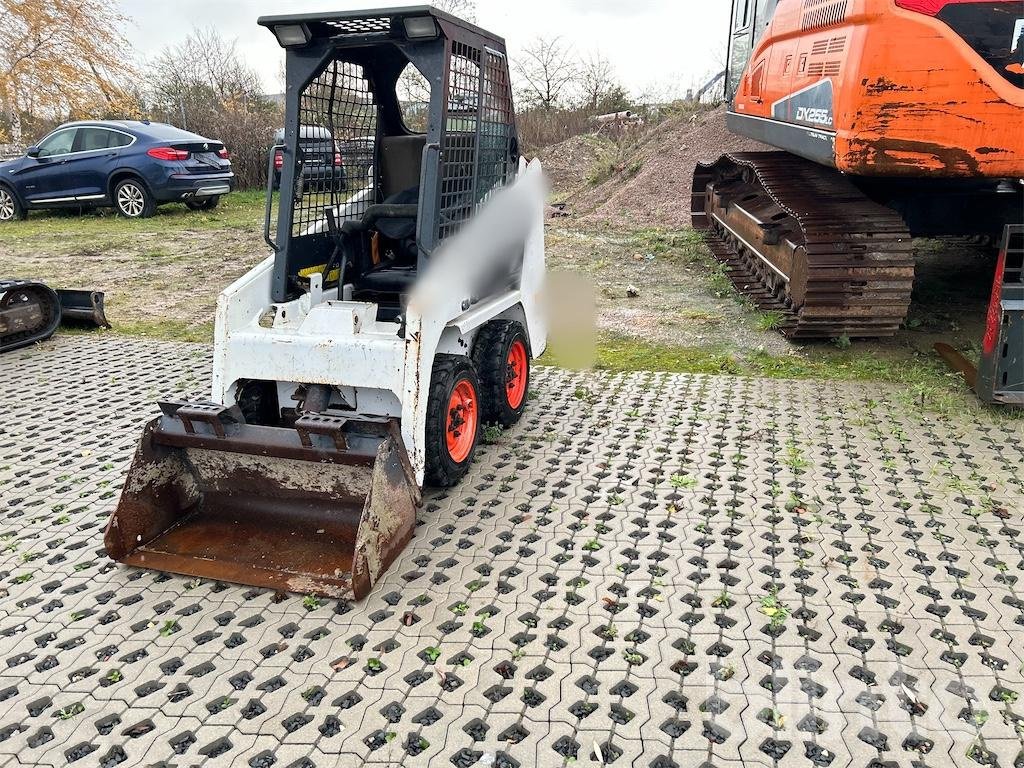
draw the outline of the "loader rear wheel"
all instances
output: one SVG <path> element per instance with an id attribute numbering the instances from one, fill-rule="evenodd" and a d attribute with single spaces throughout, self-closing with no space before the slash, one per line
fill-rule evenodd
<path id="1" fill-rule="evenodd" d="M 480 402 L 480 385 L 471 361 L 465 357 L 438 354 L 433 367 L 427 408 L 425 470 L 427 484 L 436 487 L 450 487 L 458 483 L 467 472 L 472 462 L 479 439 L 481 425 Z"/>
<path id="2" fill-rule="evenodd" d="M 480 331 L 474 347 L 473 357 L 480 378 L 483 422 L 508 428 L 518 422 L 525 408 L 529 388 L 531 351 L 528 338 L 521 324 L 513 321 L 497 320 L 489 323 Z"/>

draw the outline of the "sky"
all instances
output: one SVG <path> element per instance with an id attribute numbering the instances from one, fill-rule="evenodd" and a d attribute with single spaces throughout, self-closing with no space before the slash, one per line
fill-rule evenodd
<path id="1" fill-rule="evenodd" d="M 478 25 L 506 39 L 511 57 L 538 36 L 560 37 L 582 57 L 597 51 L 611 61 L 621 82 L 634 96 L 672 98 L 684 95 L 687 88 L 702 84 L 723 58 L 730 6 L 726 0 L 478 0 Z M 123 13 L 132 20 L 123 31 L 142 62 L 181 40 L 195 27 L 213 27 L 228 39 L 236 39 L 240 53 L 260 74 L 268 93 L 281 91 L 280 69 L 281 51 L 271 33 L 255 23 L 259 15 L 376 8 L 388 5 L 388 0 L 175 0 L 172 4 L 150 0 L 118 0 Z M 394 5 L 417 4 L 392 0 Z"/>

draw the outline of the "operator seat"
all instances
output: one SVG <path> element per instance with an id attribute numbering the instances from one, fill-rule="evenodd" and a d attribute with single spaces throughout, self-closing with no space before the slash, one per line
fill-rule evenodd
<path id="1" fill-rule="evenodd" d="M 387 301 L 410 292 L 417 276 L 416 219 L 404 216 L 379 218 L 373 227 L 397 246 L 397 257 L 368 271 L 356 281 L 355 297 L 359 300 Z M 380 142 L 381 190 L 385 205 L 416 205 L 419 201 L 422 156 L 426 141 L 425 134 L 383 137 Z"/>

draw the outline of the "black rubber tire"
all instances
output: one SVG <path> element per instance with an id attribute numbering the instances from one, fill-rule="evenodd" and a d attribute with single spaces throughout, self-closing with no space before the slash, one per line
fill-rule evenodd
<path id="1" fill-rule="evenodd" d="M 520 323 L 507 320 L 495 320 L 486 324 L 480 331 L 475 341 L 473 352 L 473 360 L 480 379 L 482 403 L 482 412 L 485 424 L 497 424 L 506 429 L 516 424 L 524 412 L 529 395 L 531 349 L 528 336 Z M 506 366 L 511 347 L 518 338 L 525 345 L 527 356 L 527 390 L 518 408 L 513 409 L 508 402 L 506 387 Z"/>
<path id="2" fill-rule="evenodd" d="M 5 194 L 4 201 L 5 203 L 4 210 L 11 209 L 11 214 L 0 219 L 0 223 L 25 220 L 27 217 L 27 211 L 24 205 L 20 201 L 15 193 L 8 187 L 0 185 L 0 193 Z"/>
<path id="3" fill-rule="evenodd" d="M 130 177 L 121 180 L 115 185 L 113 195 L 113 203 L 115 210 L 119 216 L 132 219 L 148 218 L 154 215 L 156 208 L 156 202 L 144 183 L 137 178 Z M 127 204 L 122 205 L 122 194 L 129 189 L 135 190 L 130 197 L 140 205 L 128 209 Z"/>
<path id="4" fill-rule="evenodd" d="M 207 211 L 215 209 L 219 204 L 220 196 L 213 196 L 209 197 L 203 198 L 197 200 L 195 199 L 186 201 L 186 205 L 190 210 L 197 211 Z"/>
<path id="5" fill-rule="evenodd" d="M 425 481 L 428 486 L 442 488 L 453 487 L 465 476 L 473 460 L 480 439 L 482 420 L 478 412 L 476 430 L 472 447 L 464 462 L 455 462 L 448 451 L 446 430 L 448 417 L 447 408 L 456 385 L 463 380 L 469 381 L 477 394 L 477 401 L 479 406 L 480 385 L 471 360 L 466 356 L 438 355 L 434 362 L 429 390 L 426 419 L 425 442 Z"/>

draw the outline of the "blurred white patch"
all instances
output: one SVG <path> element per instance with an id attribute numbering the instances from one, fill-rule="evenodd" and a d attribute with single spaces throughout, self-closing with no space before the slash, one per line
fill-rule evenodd
<path id="1" fill-rule="evenodd" d="M 542 222 L 548 184 L 541 173 L 527 173 L 512 186 L 495 192 L 457 234 L 444 242 L 431 257 L 428 266 L 417 282 L 410 298 L 409 308 L 423 316 L 430 316 L 440 307 L 450 302 L 453 297 L 476 300 L 490 297 L 510 282 L 509 278 L 521 276 L 525 243 L 538 222 Z"/>

